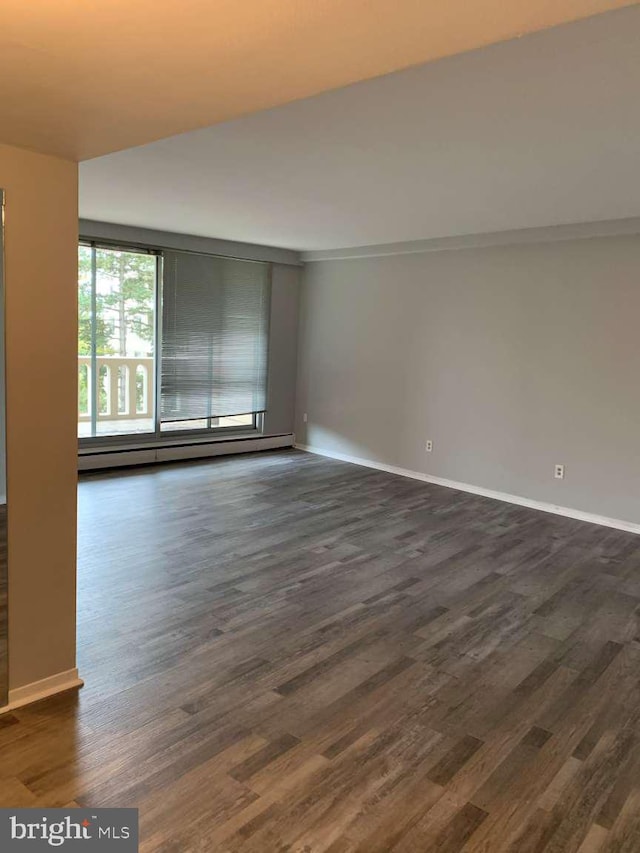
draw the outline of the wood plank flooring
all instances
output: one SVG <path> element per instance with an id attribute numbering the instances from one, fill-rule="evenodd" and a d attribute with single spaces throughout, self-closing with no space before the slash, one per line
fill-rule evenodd
<path id="1" fill-rule="evenodd" d="M 640 537 L 297 452 L 285 451 L 83 478 L 80 489 L 79 666 L 87 687 L 0 718 L 0 806 L 138 806 L 144 852 L 371 853 L 430 851 L 553 853 L 640 850 Z"/>
<path id="2" fill-rule="evenodd" d="M 8 626 L 7 587 L 7 507 L 6 503 L 0 503 L 0 707 L 7 705 L 8 689 Z"/>

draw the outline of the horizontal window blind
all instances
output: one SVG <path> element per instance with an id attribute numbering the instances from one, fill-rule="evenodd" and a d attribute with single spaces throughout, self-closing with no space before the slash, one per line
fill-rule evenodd
<path id="1" fill-rule="evenodd" d="M 270 293 L 270 264 L 188 253 L 165 251 L 164 256 L 163 279 L 161 385 L 160 418 L 164 422 L 231 416 L 266 411 L 268 338 Z"/>

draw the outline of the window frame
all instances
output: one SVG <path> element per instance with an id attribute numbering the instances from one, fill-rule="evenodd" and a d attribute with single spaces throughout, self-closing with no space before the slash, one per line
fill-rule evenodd
<path id="1" fill-rule="evenodd" d="M 155 392 L 154 397 L 154 429 L 147 432 L 118 433 L 114 435 L 78 436 L 78 448 L 80 453 L 93 449 L 124 449 L 143 446 L 153 447 L 180 444 L 205 443 L 232 438 L 252 438 L 264 433 L 264 412 L 253 412 L 252 425 L 232 426 L 211 426 L 211 422 L 215 418 L 209 418 L 207 427 L 162 430 L 160 418 L 162 337 L 162 298 L 164 250 L 160 248 L 122 241 L 97 240 L 80 235 L 77 247 L 84 246 L 94 249 L 115 250 L 145 253 L 156 257 L 156 277 L 154 294 L 155 306 L 154 369 Z"/>

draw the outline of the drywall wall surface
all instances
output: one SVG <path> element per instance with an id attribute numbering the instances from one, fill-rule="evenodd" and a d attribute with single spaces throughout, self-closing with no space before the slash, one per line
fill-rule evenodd
<path id="1" fill-rule="evenodd" d="M 301 296 L 296 436 L 299 443 L 472 485 L 636 523 L 640 522 L 640 395 L 637 382 L 640 375 L 640 237 L 635 235 L 306 263 Z M 554 464 L 565 464 L 565 480 L 554 479 Z M 426 439 L 434 441 L 433 452 L 425 453 Z"/>
<path id="2" fill-rule="evenodd" d="M 303 268 L 277 263 L 272 265 L 271 309 L 269 337 L 268 384 L 267 412 L 264 417 L 264 434 L 269 435 L 293 433 L 295 404 L 298 326 L 300 283 Z"/>
<path id="3" fill-rule="evenodd" d="M 77 399 L 77 164 L 0 144 L 0 185 L 6 192 L 5 246 L 7 455 L 9 580 L 9 686 L 11 690 L 75 667 L 76 498 L 77 458 L 76 419 Z"/>

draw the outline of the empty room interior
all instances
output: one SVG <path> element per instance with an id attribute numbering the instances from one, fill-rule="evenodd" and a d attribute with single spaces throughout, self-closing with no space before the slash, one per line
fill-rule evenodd
<path id="1" fill-rule="evenodd" d="M 372 0 L 57 3 L 52 0 L 4 0 L 0 44 L 0 850 L 67 848 L 176 853 L 638 853 L 640 846 L 640 5 L 619 0 L 442 3 Z"/>

